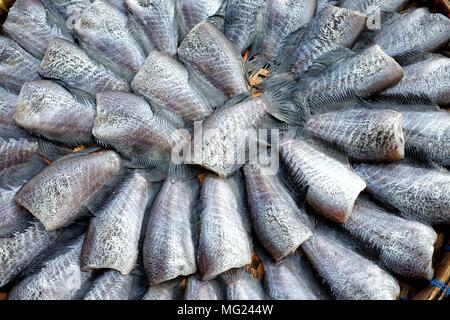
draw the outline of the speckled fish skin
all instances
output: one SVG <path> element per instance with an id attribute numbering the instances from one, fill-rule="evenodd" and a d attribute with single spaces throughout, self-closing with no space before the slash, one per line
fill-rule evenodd
<path id="1" fill-rule="evenodd" d="M 365 27 L 366 21 L 366 17 L 357 12 L 333 6 L 328 6 L 321 10 L 306 28 L 303 35 L 299 39 L 297 48 L 293 54 L 293 58 L 287 57 L 288 59 L 292 59 L 292 65 L 287 69 L 296 76 L 309 69 L 316 60 L 325 54 L 342 47 L 348 48 L 353 45 Z"/>
<path id="2" fill-rule="evenodd" d="M 404 78 L 396 85 L 383 91 L 380 96 L 392 95 L 399 96 L 405 96 L 412 95 L 429 97 L 428 98 L 432 101 L 444 107 L 450 106 L 450 58 L 438 55 L 432 57 L 404 67 Z"/>
<path id="3" fill-rule="evenodd" d="M 392 58 L 382 51 L 380 47 L 376 45 L 368 48 L 356 54 L 334 64 L 327 68 L 321 73 L 310 81 L 306 92 L 298 92 L 299 96 L 304 96 L 308 99 L 312 99 L 321 102 L 333 101 L 337 97 L 351 93 L 363 97 L 367 97 L 395 84 L 400 81 L 403 75 L 402 67 Z"/>
<path id="4" fill-rule="evenodd" d="M 371 43 L 380 45 L 387 54 L 393 57 L 398 57 L 410 53 L 416 53 L 432 51 L 447 43 L 450 39 L 450 19 L 439 13 L 431 14 L 427 8 L 418 8 L 402 15 L 395 21 L 380 30 L 372 39 Z"/>
<path id="5" fill-rule="evenodd" d="M 114 270 L 108 270 L 101 275 L 95 279 L 92 285 L 86 294 L 83 298 L 83 300 L 128 300 L 130 296 L 132 287 L 132 275 L 123 275 L 119 272 Z"/>
<path id="6" fill-rule="evenodd" d="M 180 59 L 187 67 L 190 72 L 205 88 L 205 92 L 209 90 L 218 94 L 209 94 L 216 97 L 213 105 L 218 106 L 222 104 L 226 101 L 240 94 L 247 93 L 248 91 L 242 59 L 238 51 L 231 41 L 227 39 L 225 35 L 211 23 L 206 21 L 200 23 L 195 27 L 189 33 L 178 48 L 178 54 Z"/>
<path id="7" fill-rule="evenodd" d="M 404 136 L 402 128 L 402 114 L 392 110 L 372 110 L 360 108 L 362 109 L 350 109 L 314 115 L 308 119 L 305 128 L 307 132 L 314 136 L 323 140 L 334 144 L 341 148 L 351 159 L 362 161 L 389 162 L 403 159 L 404 155 Z"/>
<path id="8" fill-rule="evenodd" d="M 175 278 L 174 280 L 168 281 L 154 286 L 150 286 L 145 294 L 142 298 L 142 300 L 178 300 L 182 299 L 182 294 L 180 284 L 180 280 Z"/>
<path id="9" fill-rule="evenodd" d="M 106 92 L 97 94 L 97 111 L 93 130 L 93 134 L 100 143 L 112 146 L 126 157 L 139 164 L 148 165 L 163 165 L 169 163 L 172 149 L 179 141 L 174 133 L 176 129 L 175 126 L 166 120 L 154 115 L 150 107 L 143 98 L 129 93 L 117 92 Z"/>
<path id="10" fill-rule="evenodd" d="M 381 11 L 390 12 L 398 11 L 402 5 L 406 3 L 409 0 L 345 0 L 341 2 L 340 6 L 348 9 L 358 11 L 367 14 L 372 13 L 375 7 Z"/>
<path id="11" fill-rule="evenodd" d="M 3 25 L 3 32 L 18 43 L 28 52 L 37 58 L 42 59 L 48 45 L 52 38 L 56 36 L 66 38 L 72 41 L 72 36 L 65 32 L 63 32 L 51 17 L 39 0 L 19 0 L 14 3 L 13 7 L 9 10 L 7 18 Z"/>
<path id="12" fill-rule="evenodd" d="M 33 156 L 37 154 L 38 150 L 38 144 L 37 140 L 25 138 L 0 138 L 0 171 L 31 161 Z"/>
<path id="13" fill-rule="evenodd" d="M 261 166 L 252 164 L 246 164 L 244 168 L 245 183 L 247 192 L 247 199 L 253 227 L 260 242 L 272 256 L 275 261 L 279 261 L 295 251 L 301 244 L 312 236 L 312 232 L 308 226 L 306 214 L 296 204 L 285 187 L 276 175 L 267 175 Z"/>
<path id="14" fill-rule="evenodd" d="M 6 237 L 0 238 L 0 287 L 2 287 L 12 280 L 21 272 L 26 268 L 46 249 L 54 243 L 58 235 L 58 232 L 49 232 L 45 231 L 43 225 L 36 221 L 28 227 L 10 237 Z"/>
<path id="15" fill-rule="evenodd" d="M 39 61 L 21 47 L 13 40 L 4 36 L 0 36 L 0 83 L 4 88 L 9 89 L 16 93 L 20 92 L 21 87 L 26 81 L 30 81 L 40 79 L 40 77 L 38 73 Z"/>
<path id="16" fill-rule="evenodd" d="M 84 244 L 81 258 L 81 262 L 83 270 L 101 269 L 105 268 L 112 269 L 119 271 L 124 275 L 129 274 L 136 265 L 138 257 L 138 247 L 143 218 L 147 206 L 149 183 L 141 172 L 137 171 L 133 171 L 129 176 L 125 178 L 108 200 L 104 208 L 99 212 L 91 220 Z"/>
<path id="17" fill-rule="evenodd" d="M 83 272 L 80 268 L 80 254 L 83 241 L 82 236 L 70 244 L 66 251 L 51 259 L 45 262 L 43 268 L 32 274 L 21 281 L 12 289 L 8 297 L 9 300 L 71 300 L 75 298 L 78 291 L 89 277 L 91 273 Z"/>
<path id="18" fill-rule="evenodd" d="M 51 81 L 41 80 L 39 81 L 27 82 L 23 86 L 17 102 L 14 114 L 14 119 L 17 124 L 32 133 L 55 141 L 70 145 L 77 145 L 81 144 L 88 145 L 93 143 L 93 137 L 91 132 L 94 125 L 95 107 L 91 105 L 85 105 L 77 101 L 75 97 L 68 91 L 57 83 Z"/>
<path id="19" fill-rule="evenodd" d="M 195 273 L 197 269 L 196 262 L 196 241 L 195 228 L 197 216 L 195 206 L 198 200 L 198 185 L 195 179 L 188 180 L 173 178 L 169 178 L 164 183 L 152 207 L 150 214 L 150 218 L 144 242 L 143 255 L 144 265 L 149 285 L 155 285 L 173 279 L 179 276 L 186 276 Z"/>
<path id="20" fill-rule="evenodd" d="M 145 61 L 145 55 L 128 27 L 128 19 L 126 15 L 118 11 L 113 7 L 102 0 L 97 0 L 82 13 L 79 23 L 75 25 L 74 31 L 80 42 L 82 48 L 91 56 L 118 74 L 131 81 L 131 79 Z"/>
<path id="21" fill-rule="evenodd" d="M 359 198 L 356 202 L 352 214 L 347 221 L 341 226 L 353 236 L 364 244 L 368 250 L 374 252 L 380 261 L 390 270 L 402 276 L 417 278 L 432 279 L 433 275 L 432 261 L 434 250 L 434 245 L 437 239 L 437 233 L 430 227 L 421 223 L 404 219 L 385 210 L 375 204 L 366 198 Z"/>
<path id="22" fill-rule="evenodd" d="M 7 137 L 24 137 L 28 136 L 27 132 L 17 126 L 13 118 L 13 116 L 18 97 L 17 95 L 1 87 L 0 88 L 0 137 L 6 138 Z"/>
<path id="23" fill-rule="evenodd" d="M 272 62 L 279 54 L 285 39 L 293 32 L 299 29 L 308 23 L 315 15 L 317 4 L 317 0 L 271 0 L 268 5 L 262 34 L 264 37 L 261 44 L 261 52 L 266 62 Z"/>
<path id="24" fill-rule="evenodd" d="M 187 33 L 194 27 L 199 23 L 206 20 L 217 12 L 221 6 L 223 2 L 228 0 L 177 0 L 178 9 L 181 15 L 183 29 Z"/>
<path id="25" fill-rule="evenodd" d="M 230 269 L 242 267 L 250 263 L 252 251 L 252 242 L 250 234 L 250 227 L 246 210 L 238 193 L 237 186 L 231 180 L 235 178 L 223 179 L 213 175 L 208 174 L 204 179 L 202 186 L 200 199 L 201 207 L 201 232 L 200 230 L 197 264 L 202 280 L 207 281 L 213 279 L 218 275 Z"/>
<path id="26" fill-rule="evenodd" d="M 212 113 L 212 109 L 208 106 L 206 101 L 201 97 L 198 91 L 189 80 L 188 72 L 184 66 L 174 59 L 154 49 L 149 55 L 146 61 L 134 78 L 132 84 L 133 91 L 144 96 L 156 107 L 166 109 L 181 117 L 185 121 L 189 123 L 202 120 Z"/>
<path id="27" fill-rule="evenodd" d="M 91 154 L 67 156 L 54 162 L 25 184 L 16 195 L 15 200 L 43 223 L 47 230 L 54 230 L 60 228 L 69 224 L 79 217 L 81 208 L 87 203 L 104 184 L 111 180 L 114 175 L 118 173 L 121 168 L 121 159 L 114 151 L 102 151 Z"/>
<path id="28" fill-rule="evenodd" d="M 56 1 L 52 0 L 41 0 L 41 2 L 47 10 L 48 9 L 58 22 L 61 28 L 72 29 L 74 25 L 80 17 L 82 12 L 89 6 L 91 5 L 91 0 L 60 0 Z"/>
<path id="29" fill-rule="evenodd" d="M 94 96 L 97 91 L 115 90 L 129 91 L 130 87 L 126 81 L 102 65 L 96 62 L 90 57 L 78 46 L 62 38 L 53 38 L 48 47 L 44 57 L 39 67 L 39 72 L 43 77 L 48 78 L 62 82 L 74 89 L 86 92 Z"/>
<path id="30" fill-rule="evenodd" d="M 271 299 L 278 300 L 321 300 L 326 298 L 323 292 L 322 284 L 315 277 L 311 268 L 306 263 L 306 258 L 300 256 L 297 252 L 276 263 L 263 253 L 258 252 L 258 256 L 262 259 L 264 267 L 264 284 L 266 292 Z"/>
<path id="31" fill-rule="evenodd" d="M 185 291 L 184 300 L 224 300 L 224 289 L 222 283 L 218 279 L 214 279 L 207 281 L 202 281 L 198 275 L 192 275 L 188 278 L 188 282 Z"/>
<path id="32" fill-rule="evenodd" d="M 370 260 L 360 255 L 342 244 L 320 232 L 315 232 L 313 237 L 302 245 L 302 249 L 313 266 L 330 288 L 335 298 L 339 300 L 393 300 L 397 299 L 400 293 L 400 288 L 397 282 L 392 276 Z"/>
<path id="33" fill-rule="evenodd" d="M 141 40 L 148 54 L 154 49 L 156 49 L 171 56 L 175 56 L 177 52 L 178 36 L 178 29 L 176 15 L 176 5 L 175 0 L 124 0 L 125 6 L 131 14 L 137 33 L 141 36 Z"/>
<path id="34" fill-rule="evenodd" d="M 221 276 L 222 279 L 225 285 L 225 294 L 226 300 L 266 300 L 267 296 L 264 290 L 261 280 L 255 278 L 244 268 L 239 269 L 231 270 Z"/>
<path id="35" fill-rule="evenodd" d="M 363 180 L 354 173 L 349 166 L 331 155 L 325 153 L 314 144 L 302 139 L 285 141 L 280 147 L 280 156 L 294 185 L 302 186 L 303 182 L 298 178 L 305 177 L 308 187 L 306 198 L 306 202 L 320 214 L 333 221 L 340 223 L 344 223 L 351 213 L 353 208 L 354 203 L 359 194 L 366 186 Z"/>
<path id="36" fill-rule="evenodd" d="M 17 205 L 14 200 L 14 197 L 16 193 L 24 183 L 24 181 L 18 181 L 7 186 L 0 187 L 0 238 L 11 234 L 14 232 L 24 228 L 32 216 L 23 208 Z"/>
<path id="37" fill-rule="evenodd" d="M 252 140 L 252 130 L 256 130 L 260 125 L 268 114 L 266 110 L 268 110 L 267 102 L 261 97 L 248 100 L 229 106 L 220 109 L 215 112 L 202 123 L 202 142 L 202 156 L 200 160 L 194 156 L 193 162 L 202 166 L 214 172 L 222 177 L 228 177 L 241 168 L 243 164 L 239 152 L 239 142 L 247 136 Z"/>
<path id="38" fill-rule="evenodd" d="M 450 223 L 450 173 L 444 170 L 429 169 L 406 163 L 392 163 L 388 164 L 355 164 L 354 169 L 359 176 L 366 181 L 368 192 L 380 200 L 397 209 L 403 217 L 434 225 Z"/>
<path id="39" fill-rule="evenodd" d="M 255 42 L 256 38 L 262 31 L 262 17 L 264 14 L 264 10 L 267 6 L 268 0 L 256 0 L 258 1 L 250 0 L 226 0 L 225 18 L 224 27 L 224 33 L 235 45 L 241 54 Z"/>

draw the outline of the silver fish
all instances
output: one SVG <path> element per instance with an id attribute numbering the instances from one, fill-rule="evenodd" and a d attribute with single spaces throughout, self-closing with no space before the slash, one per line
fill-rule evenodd
<path id="1" fill-rule="evenodd" d="M 143 98 L 130 93 L 118 92 L 104 92 L 97 94 L 97 111 L 93 130 L 93 134 L 101 144 L 110 145 L 137 164 L 142 164 L 146 166 L 157 166 L 163 168 L 170 162 L 170 157 L 172 149 L 181 141 L 175 131 L 177 128 L 169 121 L 153 113 L 150 107 Z"/>
<path id="2" fill-rule="evenodd" d="M 0 287 L 2 287 L 13 279 L 26 268 L 46 249 L 54 243 L 58 236 L 58 232 L 49 232 L 45 231 L 41 223 L 34 221 L 29 227 L 16 233 L 10 237 L 4 237 L 0 238 Z"/>
<path id="3" fill-rule="evenodd" d="M 228 0 L 177 0 L 178 9 L 181 15 L 181 24 L 183 32 L 186 34 L 199 23 L 206 20 L 217 12 L 222 5 L 223 2 Z"/>
<path id="4" fill-rule="evenodd" d="M 53 163 L 25 184 L 16 195 L 15 200 L 43 223 L 47 230 L 54 230 L 69 224 L 81 215 L 82 207 L 116 174 L 118 173 L 121 167 L 121 159 L 114 151 L 103 151 L 96 153 L 70 156 L 64 157 Z"/>
<path id="5" fill-rule="evenodd" d="M 38 73 L 39 61 L 21 47 L 14 41 L 4 36 L 0 36 L 0 85 L 6 88 L 18 93 L 25 82 L 40 79 L 40 77 Z"/>
<path id="6" fill-rule="evenodd" d="M 226 0 L 224 28 L 224 33 L 235 45 L 241 54 L 255 42 L 257 38 L 263 31 L 262 21 L 268 2 L 267 0 L 256 0 L 258 1 L 250 0 Z"/>
<path id="7" fill-rule="evenodd" d="M 354 169 L 359 176 L 366 181 L 368 192 L 381 201 L 398 210 L 403 217 L 430 224 L 450 224 L 450 174 L 445 169 L 441 170 L 428 168 L 424 168 L 414 164 L 404 163 L 392 163 L 390 164 L 355 164 Z"/>
<path id="8" fill-rule="evenodd" d="M 0 237 L 3 237 L 24 228 L 32 216 L 24 209 L 17 205 L 14 200 L 14 196 L 20 188 L 26 181 L 18 181 L 14 183 L 7 186 L 0 186 Z"/>
<path id="9" fill-rule="evenodd" d="M 75 26 L 74 31 L 83 49 L 95 59 L 117 73 L 130 81 L 137 72 L 145 60 L 145 55 L 128 27 L 128 19 L 126 15 L 116 10 L 110 5 L 102 0 L 96 0 L 87 8 L 83 12 L 79 22 Z"/>
<path id="10" fill-rule="evenodd" d="M 154 49 L 148 56 L 146 61 L 134 78 L 132 84 L 133 91 L 144 96 L 156 107 L 166 109 L 181 117 L 185 121 L 189 123 L 202 120 L 212 113 L 212 109 L 208 106 L 206 101 L 202 98 L 197 90 L 190 81 L 188 73 L 184 66 L 172 58 Z"/>
<path id="11" fill-rule="evenodd" d="M 301 244 L 312 236 L 312 232 L 308 226 L 305 212 L 298 207 L 286 188 L 282 183 L 277 176 L 268 174 L 264 172 L 262 167 L 258 165 L 249 164 L 244 166 L 244 173 L 248 204 L 250 211 L 253 228 L 260 242 L 272 256 L 275 261 L 279 261 L 295 251 Z"/>
<path id="12" fill-rule="evenodd" d="M 3 25 L 3 32 L 22 46 L 28 52 L 37 58 L 41 60 L 50 42 L 53 37 L 62 37 L 73 41 L 72 36 L 66 32 L 62 31 L 49 14 L 39 0 L 17 0 L 9 11 L 8 16 Z"/>
<path id="13" fill-rule="evenodd" d="M 374 161 L 389 162 L 403 159 L 404 155 L 404 137 L 402 129 L 402 114 L 392 110 L 372 110 L 361 108 L 343 110 L 314 115 L 309 118 L 305 126 L 306 132 L 318 138 L 336 145 L 344 151 L 351 158 L 360 161 Z"/>
<path id="14" fill-rule="evenodd" d="M 142 300 L 180 300 L 182 297 L 181 288 L 179 279 L 174 279 L 154 286 L 150 286 L 145 294 L 142 298 Z"/>
<path id="15" fill-rule="evenodd" d="M 266 300 L 267 296 L 264 290 L 262 283 L 259 279 L 254 278 L 244 267 L 239 269 L 230 270 L 225 273 L 221 275 L 221 280 L 222 279 L 225 285 L 225 296 L 227 300 Z"/>
<path id="16" fill-rule="evenodd" d="M 250 234 L 250 227 L 246 210 L 241 198 L 242 192 L 236 184 L 235 177 L 227 179 L 223 179 L 213 175 L 208 174 L 204 178 L 201 191 L 201 229 L 199 239 L 199 247 L 198 251 L 197 264 L 202 280 L 207 281 L 230 269 L 242 267 L 250 263 L 252 251 L 252 242 Z"/>
<path id="17" fill-rule="evenodd" d="M 428 97 L 432 101 L 444 107 L 450 106 L 450 58 L 438 55 L 434 55 L 429 58 L 404 67 L 404 78 L 396 85 L 383 91 L 380 95 L 382 96 L 392 96 L 399 97 L 411 95 L 422 96 Z"/>
<path id="18" fill-rule="evenodd" d="M 433 275 L 432 261 L 434 250 L 434 245 L 437 239 L 437 234 L 431 227 L 417 222 L 404 219 L 389 212 L 383 209 L 364 197 L 359 197 L 356 202 L 352 214 L 349 218 L 342 226 L 349 233 L 365 245 L 368 250 L 377 256 L 380 261 L 390 270 L 402 276 L 419 278 L 432 279 Z"/>
<path id="19" fill-rule="evenodd" d="M 340 6 L 352 10 L 359 11 L 365 14 L 372 14 L 376 10 L 388 12 L 398 11 L 408 0 L 346 0 L 340 1 Z"/>
<path id="20" fill-rule="evenodd" d="M 68 91 L 57 83 L 51 81 L 41 80 L 39 81 L 27 82 L 23 86 L 17 102 L 14 114 L 14 119 L 17 124 L 28 131 L 51 140 L 70 145 L 78 145 L 83 144 L 87 145 L 93 143 L 93 139 L 91 131 L 94 125 L 95 107 L 91 105 L 85 105 L 81 103 Z"/>
<path id="21" fill-rule="evenodd" d="M 199 84 L 208 100 L 214 106 L 222 105 L 226 101 L 240 94 L 248 93 L 247 83 L 244 74 L 244 69 L 242 60 L 238 51 L 231 41 L 227 39 L 225 35 L 210 22 L 205 21 L 200 23 L 192 29 L 183 41 L 178 49 L 178 54 L 180 59 L 187 67 L 191 74 Z"/>
<path id="22" fill-rule="evenodd" d="M 330 288 L 335 298 L 341 300 L 393 300 L 397 299 L 400 293 L 400 288 L 396 280 L 389 274 L 372 261 L 360 255 L 348 247 L 334 239 L 329 237 L 324 233 L 316 230 L 313 237 L 302 245 L 302 249 L 316 270 Z"/>
<path id="23" fill-rule="evenodd" d="M 206 281 L 201 280 L 197 274 L 189 276 L 184 298 L 186 300 L 224 300 L 224 289 L 222 283 L 217 279 Z"/>
<path id="24" fill-rule="evenodd" d="M 13 116 L 18 96 L 11 92 L 0 87 L 0 137 L 25 137 L 28 135 L 26 131 L 18 127 L 14 121 Z"/>
<path id="25" fill-rule="evenodd" d="M 95 217 L 91 219 L 90 225 L 84 243 L 81 259 L 82 270 L 87 270 L 107 268 L 116 270 L 125 275 L 131 272 L 137 263 L 138 255 L 138 246 L 142 223 L 148 200 L 149 183 L 141 172 L 137 171 L 133 171 L 130 175 L 126 177 L 107 201 L 107 203 L 101 211 L 97 213 Z"/>
<path id="26" fill-rule="evenodd" d="M 354 203 L 359 194 L 366 186 L 363 180 L 356 175 L 351 169 L 349 164 L 344 160 L 315 143 L 302 139 L 292 139 L 282 143 L 280 147 L 280 155 L 283 163 L 291 179 L 293 184 L 300 188 L 305 184 L 305 179 L 308 186 L 306 197 L 306 202 L 320 214 L 327 218 L 339 223 L 345 222 L 350 215 L 352 211 Z"/>
<path id="27" fill-rule="evenodd" d="M 20 164 L 26 163 L 31 161 L 33 157 L 38 153 L 38 144 L 37 140 L 25 138 L 0 138 L 0 171 L 11 168 Z"/>
<path id="28" fill-rule="evenodd" d="M 378 44 L 389 55 L 393 57 L 402 57 L 421 52 L 432 51 L 449 42 L 450 38 L 450 19 L 439 13 L 431 14 L 428 8 L 418 8 L 402 15 L 393 22 L 384 27 L 375 35 L 371 41 L 372 44 Z"/>
<path id="29" fill-rule="evenodd" d="M 366 17 L 357 12 L 333 6 L 326 6 L 323 10 L 318 13 L 311 23 L 306 26 L 297 43 L 292 57 L 286 57 L 286 61 L 292 61 L 291 65 L 287 70 L 296 76 L 309 69 L 315 61 L 327 54 L 342 47 L 348 48 L 353 45 L 365 27 L 366 23 Z"/>
<path id="30" fill-rule="evenodd" d="M 120 272 L 113 270 L 108 270 L 94 280 L 92 285 L 84 296 L 82 300 L 128 300 L 130 296 L 132 288 L 132 281 L 133 279 L 131 274 L 125 275 L 120 274 Z"/>
<path id="31" fill-rule="evenodd" d="M 141 36 L 141 40 L 148 53 L 155 49 L 167 54 L 170 56 L 175 56 L 177 52 L 178 36 L 178 29 L 176 15 L 176 5 L 175 0 L 124 0 L 125 7 L 129 11 L 137 33 Z"/>
<path id="32" fill-rule="evenodd" d="M 8 297 L 9 300 L 70 300 L 75 298 L 77 293 L 81 288 L 84 283 L 88 280 L 90 273 L 84 272 L 80 269 L 80 254 L 83 241 L 83 237 L 80 237 L 70 244 L 66 251 L 46 261 L 41 269 L 27 277 L 13 287 Z"/>
<path id="33" fill-rule="evenodd" d="M 60 81 L 75 89 L 94 95 L 97 91 L 114 90 L 129 91 L 130 87 L 126 81 L 115 74 L 110 70 L 96 62 L 90 57 L 78 46 L 62 38 L 53 38 L 48 47 L 44 57 L 39 67 L 39 73 L 44 77 Z"/>

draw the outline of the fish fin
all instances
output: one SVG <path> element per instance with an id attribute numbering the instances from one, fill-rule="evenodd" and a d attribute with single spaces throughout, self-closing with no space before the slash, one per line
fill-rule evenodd
<path id="1" fill-rule="evenodd" d="M 249 98 L 250 96 L 250 94 L 246 92 L 242 93 L 241 93 L 235 96 L 229 100 L 224 104 L 218 108 L 216 109 L 225 109 L 229 107 L 233 106 Z"/>
<path id="2" fill-rule="evenodd" d="M 300 208 L 305 206 L 306 195 L 308 191 L 308 182 L 306 177 L 304 173 L 300 170 L 295 172 L 294 176 L 290 176 L 287 165 L 282 161 L 278 170 L 277 177 L 288 193 L 291 197 L 296 203 Z M 292 180 L 296 181 L 296 184 L 292 183 Z"/>
<path id="3" fill-rule="evenodd" d="M 293 32 L 288 35 L 283 41 L 281 51 L 274 60 L 274 61 L 271 65 L 271 72 L 276 73 L 283 72 L 287 71 L 293 62 L 294 54 L 294 50 L 296 50 L 298 46 L 300 40 L 303 35 L 311 23 L 310 21 L 309 23 Z"/>
<path id="4" fill-rule="evenodd" d="M 331 65 L 355 55 L 355 53 L 350 49 L 343 47 L 339 47 L 322 55 L 314 61 L 312 65 L 308 69 L 302 76 L 302 77 L 308 77 L 308 78 L 316 76 L 321 73 L 327 68 Z"/>
<path id="5" fill-rule="evenodd" d="M 157 182 L 161 182 L 167 179 L 167 172 L 165 172 L 158 168 L 150 168 L 148 169 L 140 170 L 143 174 L 147 181 L 151 183 Z"/>
<path id="6" fill-rule="evenodd" d="M 251 78 L 257 74 L 261 69 L 267 66 L 267 60 L 266 62 L 262 55 L 259 54 L 252 57 L 244 63 L 244 70 L 247 76 L 247 78 Z"/>
<path id="7" fill-rule="evenodd" d="M 221 274 L 220 276 L 223 282 L 227 285 L 229 285 L 237 281 L 243 277 L 245 272 L 247 272 L 245 268 L 246 267 L 242 268 L 236 268 L 228 270 Z"/>
<path id="8" fill-rule="evenodd" d="M 189 165 L 181 163 L 182 164 L 174 164 L 172 161 L 169 165 L 168 169 L 167 178 L 172 179 L 189 180 L 194 178 L 198 175 L 199 171 L 196 167 Z"/>
<path id="9" fill-rule="evenodd" d="M 158 122 L 166 127 L 172 126 L 175 128 L 185 128 L 186 124 L 183 119 L 174 113 L 166 109 L 162 108 L 159 108 L 154 110 L 154 119 L 158 121 Z"/>
<path id="10" fill-rule="evenodd" d="M 411 105 L 419 105 L 430 106 L 430 108 L 440 108 L 433 102 L 431 98 L 425 95 L 420 95 L 414 94 L 408 93 L 410 94 L 381 94 L 373 97 L 374 102 L 384 102 L 392 104 L 393 106 L 404 105 L 404 106 Z"/>

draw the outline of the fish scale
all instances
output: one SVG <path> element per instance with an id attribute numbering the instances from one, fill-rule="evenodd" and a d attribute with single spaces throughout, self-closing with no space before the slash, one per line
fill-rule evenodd
<path id="1" fill-rule="evenodd" d="M 0 138 L 0 170 L 8 169 L 17 165 L 31 161 L 33 156 L 37 154 L 38 148 L 38 141 L 24 138 L 5 138 L 7 139 Z"/>
<path id="2" fill-rule="evenodd" d="M 381 11 L 385 11 L 390 12 L 399 10 L 403 4 L 404 4 L 409 0 L 345 0 L 341 2 L 341 6 L 352 10 L 359 11 L 366 14 L 370 13 L 374 10 L 368 10 L 375 8 Z"/>
<path id="3" fill-rule="evenodd" d="M 221 6 L 223 2 L 229 0 L 177 0 L 178 9 L 182 16 L 182 20 L 185 31 L 187 33 L 194 27 L 199 23 L 206 20 L 217 12 Z"/>
<path id="4" fill-rule="evenodd" d="M 261 280 L 253 277 L 244 267 L 240 269 L 233 270 L 223 274 L 221 276 L 225 284 L 225 296 L 227 300 L 263 300 L 267 299 Z"/>
<path id="5" fill-rule="evenodd" d="M 3 237 L 21 229 L 25 226 L 32 216 L 23 208 L 17 205 L 14 200 L 14 197 L 17 192 L 24 183 L 26 181 L 19 181 L 8 186 L 4 186 L 0 187 L 0 237 Z"/>
<path id="6" fill-rule="evenodd" d="M 207 281 L 203 281 L 196 275 L 191 275 L 188 279 L 188 283 L 186 287 L 184 299 L 187 300 L 224 300 L 223 286 L 219 279 L 215 279 Z"/>
<path id="7" fill-rule="evenodd" d="M 83 300 L 128 300 L 131 293 L 132 281 L 132 275 L 121 275 L 120 272 L 113 270 L 108 270 L 98 277 L 94 281 L 92 285 L 89 290 L 83 298 Z"/>

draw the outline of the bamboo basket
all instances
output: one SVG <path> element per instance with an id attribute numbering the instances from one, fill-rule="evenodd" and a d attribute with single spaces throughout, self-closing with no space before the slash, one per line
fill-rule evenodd
<path id="1" fill-rule="evenodd" d="M 433 280 L 427 281 L 420 281 L 404 279 L 398 279 L 401 287 L 400 300 L 442 300 L 450 298 L 450 233 L 448 229 L 437 231 L 439 236 L 435 247 L 434 268 L 435 272 Z M 450 0 L 432 0 L 428 1 L 422 0 L 412 0 L 404 7 L 407 9 L 425 5 L 435 12 L 441 12 L 450 18 Z M 259 258 L 255 254 L 248 268 L 252 275 L 258 278 L 262 278 L 264 274 L 264 268 Z M 0 24 L 3 22 L 7 15 L 8 10 L 13 4 L 15 0 L 0 0 Z M 252 86 L 259 83 L 268 76 L 269 70 L 263 69 L 249 80 Z M 443 49 L 442 53 L 450 57 L 450 46 Z M 7 300 L 7 292 L 0 292 L 0 300 Z M 253 92 L 254 96 L 260 95 L 260 92 Z"/>

